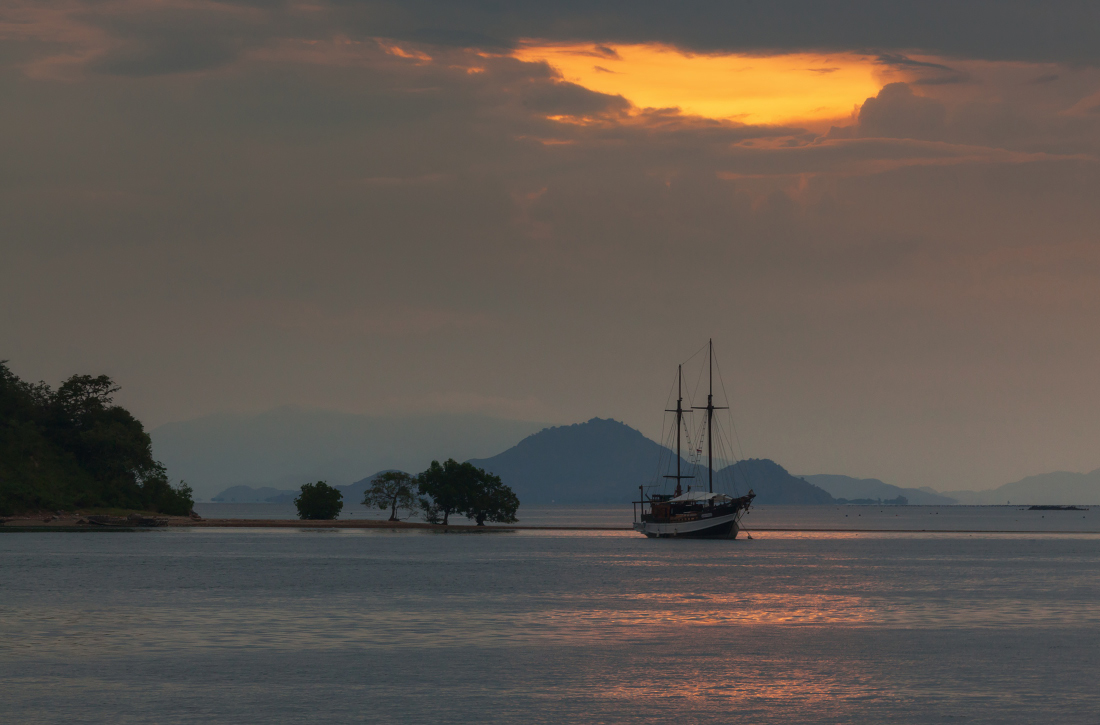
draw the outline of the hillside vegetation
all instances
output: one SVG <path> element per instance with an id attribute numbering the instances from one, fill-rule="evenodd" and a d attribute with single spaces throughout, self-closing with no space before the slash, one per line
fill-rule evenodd
<path id="1" fill-rule="evenodd" d="M 192 505 L 190 489 L 182 483 L 176 488 L 169 483 L 165 467 L 152 458 L 151 439 L 137 419 L 122 407 L 113 404 L 112 395 L 119 389 L 108 376 L 73 375 L 54 390 L 44 383 L 29 384 L 11 372 L 5 361 L 0 361 L 0 515 L 27 511 L 103 507 L 146 510 L 175 515 L 188 515 Z"/>

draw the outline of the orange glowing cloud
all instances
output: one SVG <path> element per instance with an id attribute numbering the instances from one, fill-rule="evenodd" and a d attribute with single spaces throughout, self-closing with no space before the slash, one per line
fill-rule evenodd
<path id="1" fill-rule="evenodd" d="M 545 62 L 560 72 L 563 79 L 597 92 L 622 96 L 639 108 L 678 108 L 684 113 L 751 124 L 811 123 L 847 119 L 866 98 L 876 95 L 882 86 L 874 59 L 862 55 L 798 53 L 766 56 L 689 54 L 663 44 L 631 45 L 559 44 L 525 40 L 513 54 L 517 59 L 529 62 Z"/>

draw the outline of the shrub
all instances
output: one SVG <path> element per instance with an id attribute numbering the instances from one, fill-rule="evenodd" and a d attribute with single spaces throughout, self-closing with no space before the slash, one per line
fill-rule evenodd
<path id="1" fill-rule="evenodd" d="M 304 484 L 301 488 L 301 493 L 294 500 L 300 519 L 309 520 L 331 520 L 337 518 L 343 506 L 343 493 L 323 481 L 318 482 Z"/>

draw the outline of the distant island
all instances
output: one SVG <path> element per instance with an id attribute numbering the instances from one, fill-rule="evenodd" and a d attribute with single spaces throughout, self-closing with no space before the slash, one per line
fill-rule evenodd
<path id="1" fill-rule="evenodd" d="M 636 498 L 638 485 L 653 481 L 663 448 L 637 430 L 621 422 L 609 419 L 594 418 L 584 423 L 547 428 L 526 438 L 515 446 L 492 458 L 472 460 L 475 465 L 497 474 L 510 483 L 523 501 L 531 503 L 628 503 Z M 832 504 L 833 498 L 824 490 L 790 474 L 780 466 L 769 460 L 748 460 L 732 465 L 734 483 L 746 492 L 750 487 L 757 493 L 757 504 Z M 690 467 L 686 460 L 682 462 L 685 469 Z"/>
<path id="2" fill-rule="evenodd" d="M 655 467 L 663 448 L 634 428 L 612 419 L 594 418 L 580 424 L 546 427 L 529 435 L 494 457 L 469 459 L 470 463 L 501 476 L 527 504 L 596 504 L 629 503 L 636 495 L 639 482 L 651 482 L 656 474 Z M 1087 475 L 1062 473 L 1034 477 L 987 492 L 937 492 L 931 489 L 899 487 L 874 478 L 859 478 L 835 474 L 792 475 L 781 465 L 768 459 L 747 459 L 731 466 L 736 487 L 757 492 L 757 505 L 821 505 L 825 504 L 900 505 L 950 505 L 960 503 L 1087 503 L 1100 500 L 1100 470 Z M 239 485 L 224 489 L 212 499 L 220 502 L 290 503 L 297 490 Z M 382 470 L 340 487 L 349 500 L 357 500 Z"/>
<path id="3" fill-rule="evenodd" d="M 204 500 L 222 496 L 229 489 L 242 486 L 255 490 L 272 489 L 256 499 L 289 493 L 288 503 L 304 482 L 321 479 L 333 484 L 347 485 L 384 470 L 421 471 L 434 459 L 466 460 L 494 455 L 545 427 L 546 423 L 505 419 L 477 413 L 449 413 L 381 416 L 321 410 L 288 405 L 257 413 L 217 413 L 190 420 L 163 424 L 150 431 L 155 455 L 175 476 L 184 478 L 194 487 L 196 498 Z M 225 495 L 225 501 L 251 502 L 245 490 Z"/>
<path id="4" fill-rule="evenodd" d="M 889 484 L 874 478 L 857 478 L 843 475 L 827 474 L 802 475 L 806 480 L 824 489 L 837 499 L 838 503 L 892 502 L 896 506 L 899 499 L 904 499 L 906 503 L 918 505 L 948 505 L 958 503 L 955 498 L 923 489 L 903 488 Z"/>
<path id="5" fill-rule="evenodd" d="M 1040 504 L 1051 505 L 1100 504 L 1100 468 L 1087 473 L 1059 471 L 1031 476 L 984 491 L 948 491 L 944 494 L 958 499 L 961 504 Z"/>
<path id="6" fill-rule="evenodd" d="M 484 459 L 470 459 L 469 463 L 500 476 L 526 504 L 595 504 L 628 503 L 636 497 L 638 483 L 652 481 L 662 448 L 634 428 L 610 419 L 594 418 L 584 423 L 546 428 L 525 438 L 499 455 Z M 828 504 L 834 501 L 827 491 L 789 473 L 781 466 L 767 459 L 749 459 L 728 467 L 736 486 L 754 489 L 760 504 Z M 289 503 L 298 492 L 294 490 L 240 485 L 227 488 L 212 499 L 217 502 L 261 503 Z M 338 486 L 349 500 L 358 500 L 374 478 L 386 471 L 380 471 L 346 486 Z"/>
<path id="7" fill-rule="evenodd" d="M 909 501 L 903 496 L 898 496 L 897 498 L 884 500 L 882 499 L 853 499 L 837 498 L 836 503 L 842 505 L 884 505 L 901 506 L 908 505 Z"/>
<path id="8" fill-rule="evenodd" d="M 421 451 L 400 451 L 400 437 L 418 440 L 421 448 L 437 444 L 445 453 L 494 446 L 506 448 L 494 456 L 465 460 L 500 477 L 528 504 L 624 504 L 637 497 L 637 485 L 654 481 L 656 461 L 670 453 L 636 429 L 613 419 L 594 418 L 582 423 L 551 427 L 474 415 L 428 416 L 399 422 L 394 431 L 384 432 L 377 418 L 286 407 L 256 416 L 216 416 L 160 427 L 162 446 L 181 467 L 198 460 L 196 470 L 231 483 L 211 499 L 216 502 L 292 503 L 302 481 L 315 480 L 339 460 L 346 471 L 356 462 L 378 460 L 374 454 L 357 458 L 349 453 L 368 437 L 377 445 L 395 451 L 390 458 L 415 462 Z M 166 467 L 153 456 L 153 442 L 139 420 L 112 400 L 119 387 L 107 376 L 72 375 L 55 390 L 44 383 L 25 383 L 0 361 L 0 516 L 22 511 L 115 508 L 188 515 L 194 499 L 187 484 L 170 485 Z M 747 459 L 715 473 L 729 475 L 741 491 L 755 490 L 758 505 L 880 504 L 885 505 L 1015 504 L 1024 505 L 1086 505 L 1100 502 L 1100 469 L 1087 473 L 1059 472 L 1032 476 L 985 491 L 945 491 L 898 487 L 877 479 L 831 474 L 794 475 L 770 459 Z M 359 502 L 378 474 L 403 470 L 390 465 L 346 484 L 333 484 L 347 500 Z M 244 482 L 282 469 L 280 485 L 253 485 Z M 436 431 L 433 435 L 408 435 L 412 432 Z"/>
<path id="9" fill-rule="evenodd" d="M 475 416 L 434 416 L 399 421 L 387 431 L 376 418 L 285 407 L 254 416 L 209 416 L 191 422 L 163 426 L 154 431 L 154 439 L 176 469 L 194 471 L 206 487 L 213 481 L 225 482 L 217 488 L 204 488 L 215 502 L 260 503 L 291 503 L 303 480 L 332 479 L 349 501 L 358 501 L 375 475 L 389 470 L 418 471 L 431 458 L 421 452 L 437 440 L 445 453 L 495 472 L 513 486 L 526 504 L 579 504 L 628 503 L 636 494 L 638 483 L 652 481 L 662 446 L 623 422 L 598 418 L 572 425 L 549 426 Z M 734 475 L 738 487 L 747 482 L 759 495 L 756 503 L 765 505 L 894 502 L 902 498 L 910 505 L 994 504 L 1086 504 L 1100 500 L 1100 470 L 1088 474 L 1055 473 L 1032 477 L 988 491 L 940 491 L 896 486 L 877 479 L 834 474 L 791 474 L 780 464 L 765 458 L 738 463 L 743 475 Z M 493 446 L 502 452 L 486 457 L 460 453 Z M 415 450 L 404 451 L 399 438 L 416 441 Z M 368 467 L 387 459 L 403 464 Z M 386 457 L 362 449 L 391 451 Z M 333 471 L 348 471 L 351 475 L 334 476 Z"/>

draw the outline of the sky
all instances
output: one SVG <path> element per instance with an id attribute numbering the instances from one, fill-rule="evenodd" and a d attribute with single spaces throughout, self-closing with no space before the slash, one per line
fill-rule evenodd
<path id="1" fill-rule="evenodd" d="M 124 387 L 118 399 L 150 427 L 214 413 L 262 411 L 286 404 L 383 416 L 465 411 L 557 424 L 613 416 L 657 439 L 676 365 L 713 337 L 746 456 L 772 458 L 796 473 L 840 473 L 938 489 L 985 488 L 1050 470 L 1090 471 L 1100 465 L 1100 6 L 1093 2 L 441 2 L 218 2 L 210 0 L 0 0 L 0 351 L 22 377 L 56 383 L 72 373 L 108 373 Z"/>

